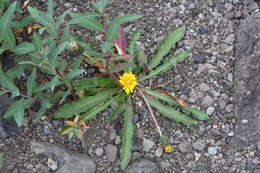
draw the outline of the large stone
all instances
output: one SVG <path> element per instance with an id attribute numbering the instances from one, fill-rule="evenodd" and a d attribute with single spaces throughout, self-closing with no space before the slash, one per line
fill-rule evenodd
<path id="1" fill-rule="evenodd" d="M 19 129 L 14 119 L 15 118 L 3 118 L 3 116 L 8 107 L 13 103 L 14 103 L 14 100 L 9 98 L 7 94 L 5 94 L 0 96 L 0 138 L 10 137 L 11 136 L 16 135 L 19 130 Z"/>
<path id="2" fill-rule="evenodd" d="M 159 170 L 157 165 L 153 162 L 149 160 L 143 159 L 139 160 L 138 160 L 134 162 L 130 165 L 129 166 L 126 170 L 126 173 L 159 173 Z"/>
<path id="3" fill-rule="evenodd" d="M 234 92 L 235 90 L 234 97 L 236 102 L 235 109 L 236 118 L 238 119 L 238 123 L 236 126 L 236 136 L 232 142 L 232 147 L 236 149 L 240 149 L 247 145 L 255 143 L 260 140 L 260 74 L 260 20 L 260 13 L 258 12 L 246 17 L 241 23 L 238 29 L 237 34 L 236 53 L 236 57 L 234 77 Z M 242 123 L 243 118 L 244 119 L 248 120 L 248 123 Z"/>
<path id="4" fill-rule="evenodd" d="M 44 154 L 49 159 L 53 157 L 53 155 L 58 162 L 58 168 L 56 172 L 54 173 L 95 173 L 96 169 L 95 162 L 85 154 L 82 154 L 71 151 L 60 145 L 56 144 L 47 143 L 35 142 L 31 142 L 31 150 L 37 154 Z"/>

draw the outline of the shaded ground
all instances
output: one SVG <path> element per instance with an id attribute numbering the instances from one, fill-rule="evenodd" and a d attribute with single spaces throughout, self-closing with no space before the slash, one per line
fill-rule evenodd
<path id="1" fill-rule="evenodd" d="M 185 127 L 159 116 L 158 118 L 166 136 L 170 137 L 170 141 L 174 151 L 170 154 L 160 153 L 159 136 L 144 104 L 140 98 L 135 98 L 137 107 L 135 117 L 136 130 L 137 136 L 134 143 L 134 151 L 131 163 L 141 158 L 146 158 L 155 163 L 161 172 L 206 173 L 224 173 L 228 172 L 243 173 L 260 172 L 259 152 L 256 148 L 256 142 L 250 142 L 238 150 L 231 152 L 229 143 L 236 137 L 235 127 L 241 120 L 236 117 L 234 107 L 236 101 L 233 96 L 234 90 L 234 79 L 235 47 L 237 27 L 241 21 L 258 7 L 252 0 L 140 0 L 114 0 L 107 10 L 114 16 L 129 13 L 135 13 L 143 16 L 141 20 L 127 26 L 128 30 L 136 26 L 142 29 L 142 38 L 138 43 L 140 48 L 145 50 L 149 54 L 153 54 L 165 35 L 178 26 L 187 25 L 187 32 L 185 38 L 178 46 L 182 49 L 193 50 L 193 55 L 181 64 L 152 81 L 152 86 L 158 86 L 172 92 L 176 95 L 206 112 L 211 116 L 211 120 L 201 123 L 197 126 Z M 118 164 L 119 159 L 118 152 L 120 141 L 119 133 L 120 127 L 120 121 L 110 126 L 103 121 L 110 110 L 101 114 L 98 119 L 89 123 L 91 127 L 85 136 L 84 141 L 70 140 L 58 134 L 58 130 L 63 126 L 62 122 L 52 120 L 51 114 L 38 124 L 31 124 L 31 117 L 34 112 L 30 112 L 18 136 L 1 139 L 0 144 L 0 150 L 6 157 L 4 173 L 11 173 L 51 172 L 47 164 L 47 158 L 41 154 L 37 155 L 30 151 L 29 142 L 33 140 L 38 141 L 62 144 L 69 149 L 82 153 L 88 154 L 96 163 L 98 172 L 122 172 Z M 78 12 L 85 12 L 91 9 L 90 3 L 76 0 L 58 1 L 56 13 L 62 12 L 66 9 L 70 8 Z M 75 32 L 88 41 L 90 36 L 97 33 L 91 33 L 75 28 Z M 32 5 L 41 8 L 45 7 L 46 1 L 36 1 Z M 105 152 L 115 147 L 117 149 L 111 153 Z M 145 137 L 146 145 L 142 143 Z M 112 160 L 114 154 L 116 159 Z"/>

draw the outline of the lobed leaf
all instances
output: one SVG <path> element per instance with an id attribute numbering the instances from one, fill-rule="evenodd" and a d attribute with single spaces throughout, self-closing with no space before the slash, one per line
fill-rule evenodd
<path id="1" fill-rule="evenodd" d="M 164 72 L 168 70 L 179 63 L 180 62 L 182 61 L 190 55 L 190 52 L 185 51 L 185 52 L 180 53 L 177 55 L 172 57 L 166 62 L 164 64 L 149 72 L 149 74 L 140 78 L 138 81 L 143 81 L 147 79 L 151 78 L 162 72 Z"/>
<path id="2" fill-rule="evenodd" d="M 196 125 L 197 123 L 198 122 L 194 120 L 178 111 L 174 109 L 170 106 L 161 104 L 157 99 L 152 99 L 148 97 L 146 97 L 150 105 L 155 108 L 163 115 L 167 117 L 185 125 Z"/>
<path id="3" fill-rule="evenodd" d="M 150 70 L 154 68 L 160 64 L 163 57 L 167 55 L 170 51 L 172 49 L 176 47 L 176 43 L 182 39 L 185 33 L 186 28 L 184 27 L 180 27 L 172 33 L 165 39 L 163 45 L 162 43 L 158 49 L 157 53 L 154 57 L 153 56 L 151 61 L 148 66 L 148 67 Z"/>
<path id="4" fill-rule="evenodd" d="M 117 91 L 114 90 L 105 90 L 107 91 L 102 91 L 97 94 L 93 96 L 84 96 L 72 103 L 63 105 L 59 111 L 55 114 L 55 118 L 62 118 L 67 119 L 75 115 L 77 115 L 83 112 L 87 112 L 88 111 L 92 108 L 102 103 L 110 97 Z"/>
<path id="5" fill-rule="evenodd" d="M 132 123 L 133 119 L 133 111 L 132 104 L 130 96 L 127 101 L 127 104 L 126 109 L 124 113 L 124 117 L 123 121 L 124 121 L 123 125 L 122 134 L 122 141 L 120 149 L 120 164 L 123 169 L 126 168 L 129 163 L 131 158 L 131 154 L 133 145 L 133 139 L 134 127 Z"/>

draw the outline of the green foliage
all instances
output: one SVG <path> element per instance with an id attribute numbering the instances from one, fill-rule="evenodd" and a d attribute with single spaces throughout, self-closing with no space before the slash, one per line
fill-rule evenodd
<path id="1" fill-rule="evenodd" d="M 133 110 L 131 100 L 132 99 L 128 98 L 127 103 L 126 109 L 125 109 L 123 121 L 124 121 L 123 125 L 122 134 L 122 140 L 120 152 L 120 164 L 122 168 L 126 168 L 131 158 L 131 155 L 133 143 L 133 139 L 134 127 L 132 122 L 133 120 Z"/>
<path id="2" fill-rule="evenodd" d="M 171 49 L 175 48 L 176 47 L 176 43 L 182 39 L 185 33 L 186 29 L 185 27 L 181 27 L 176 30 L 176 31 L 172 33 L 165 39 L 163 45 L 162 43 L 158 49 L 157 53 L 152 59 L 148 66 L 149 69 L 152 69 L 158 65 L 159 65 L 163 57 L 169 53 Z"/>
<path id="3" fill-rule="evenodd" d="M 11 22 L 14 15 L 14 14 L 16 7 L 16 2 L 13 3 L 13 4 L 9 6 L 9 7 L 6 11 L 2 17 L 1 15 L 0 22 L 0 41 L 3 40 L 5 46 L 11 49 L 15 47 L 16 46 L 16 42 L 15 37 L 12 31 L 11 26 Z"/>
<path id="4" fill-rule="evenodd" d="M 178 28 L 164 39 L 163 43 L 152 58 L 148 59 L 146 54 L 137 48 L 136 43 L 141 37 L 140 29 L 134 29 L 129 44 L 127 44 L 127 36 L 124 32 L 123 26 L 127 23 L 137 20 L 142 16 L 134 14 L 126 14 L 110 19 L 105 12 L 105 6 L 109 4 L 111 0 L 101 0 L 92 4 L 97 12 L 83 13 L 74 13 L 68 10 L 59 16 L 54 16 L 54 0 L 48 0 L 47 7 L 47 12 L 43 12 L 33 7 L 28 6 L 29 16 L 18 16 L 24 11 L 15 3 L 4 3 L 0 0 L 0 54 L 8 55 L 2 57 L 15 57 L 13 67 L 7 69 L 2 67 L 2 62 L 0 62 L 0 95 L 9 94 L 16 100 L 5 112 L 4 117 L 14 117 L 17 124 L 21 126 L 27 109 L 34 105 L 39 105 L 39 110 L 37 110 L 33 122 L 38 122 L 45 114 L 53 112 L 53 107 L 58 108 L 53 118 L 65 120 L 66 127 L 62 130 L 62 134 L 67 134 L 71 139 L 74 135 L 82 139 L 84 131 L 87 127 L 85 122 L 95 119 L 100 113 L 111 106 L 113 110 L 106 120 L 111 123 L 118 118 L 122 118 L 123 126 L 121 131 L 122 141 L 120 151 L 120 164 L 122 168 L 126 168 L 131 158 L 134 131 L 133 116 L 133 101 L 131 93 L 141 96 L 145 102 L 159 133 L 161 143 L 164 147 L 168 142 L 167 137 L 163 135 L 153 113 L 152 107 L 159 111 L 163 116 L 185 125 L 196 125 L 197 121 L 210 119 L 206 114 L 188 105 L 181 100 L 173 96 L 166 91 L 147 89 L 145 80 L 153 78 L 157 75 L 170 69 L 186 59 L 190 55 L 190 51 L 183 51 L 174 56 L 168 57 L 176 47 L 177 42 L 183 38 L 186 30 L 185 26 Z M 99 49 L 71 34 L 70 29 L 71 25 L 79 25 L 104 36 L 100 42 Z M 82 64 L 99 69 L 99 72 L 86 79 L 83 75 L 86 71 Z M 18 36 L 20 31 L 27 35 L 26 39 Z M 124 79 L 124 75 L 132 78 Z M 76 55 L 72 59 L 71 54 Z M 67 16 L 69 20 L 65 22 Z"/>
<path id="5" fill-rule="evenodd" d="M 178 111 L 171 107 L 172 106 L 165 105 L 161 103 L 156 99 L 153 99 L 149 98 L 148 101 L 151 105 L 152 106 L 158 110 L 161 114 L 167 117 L 185 125 L 193 125 L 197 124 L 197 121 L 194 120 Z"/>

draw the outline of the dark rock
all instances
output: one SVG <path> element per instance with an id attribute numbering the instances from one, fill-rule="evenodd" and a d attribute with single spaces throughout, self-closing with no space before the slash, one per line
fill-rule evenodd
<path id="1" fill-rule="evenodd" d="M 236 101 L 235 110 L 236 118 L 240 120 L 246 119 L 248 120 L 248 124 L 242 124 L 241 121 L 237 124 L 235 134 L 237 134 L 231 143 L 233 148 L 240 149 L 249 144 L 255 144 L 255 142 L 260 141 L 260 74 L 260 53 L 259 49 L 260 45 L 260 13 L 254 13 L 243 20 L 240 25 L 237 32 L 236 57 L 234 77 L 235 86 L 234 87 L 234 97 Z"/>
<path id="2" fill-rule="evenodd" d="M 77 173 L 86 172 L 86 169 L 88 173 L 95 173 L 96 169 L 95 162 L 85 154 L 82 154 L 71 151 L 60 145 L 48 143 L 35 142 L 31 142 L 31 150 L 37 154 L 43 154 L 47 157 L 53 157 L 53 155 L 57 158 L 58 164 L 58 169 L 55 173 Z"/>
<path id="3" fill-rule="evenodd" d="M 130 165 L 129 166 L 126 171 L 126 173 L 158 173 L 159 171 L 158 167 L 154 162 L 144 159 L 140 159 L 142 160 L 138 160 L 134 162 Z"/>
<path id="4" fill-rule="evenodd" d="M 15 118 L 3 118 L 3 116 L 5 112 L 11 104 L 15 102 L 14 100 L 9 98 L 7 94 L 3 94 L 5 95 L 0 96 L 0 138 L 3 138 L 12 136 L 16 135 L 19 130 L 19 129 L 14 119 Z"/>
<path id="5" fill-rule="evenodd" d="M 194 63 L 199 64 L 200 63 L 204 63 L 205 61 L 205 56 L 202 54 L 193 54 L 192 58 Z"/>

